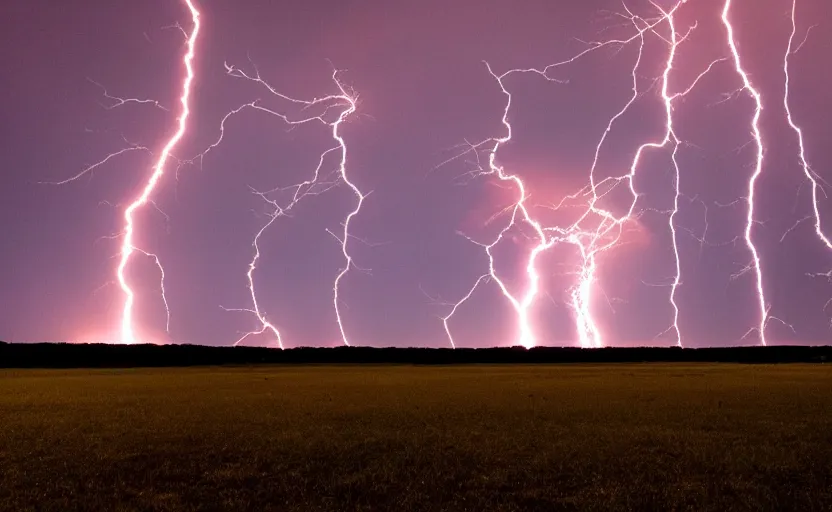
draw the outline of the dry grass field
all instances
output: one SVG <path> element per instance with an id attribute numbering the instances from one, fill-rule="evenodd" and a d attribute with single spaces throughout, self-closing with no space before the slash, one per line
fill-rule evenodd
<path id="1" fill-rule="evenodd" d="M 449 366 L 324 366 L 101 370 L 0 370 L 0 510 L 227 510 L 326 511 L 701 510 L 832 510 L 832 365 L 607 365 Z"/>

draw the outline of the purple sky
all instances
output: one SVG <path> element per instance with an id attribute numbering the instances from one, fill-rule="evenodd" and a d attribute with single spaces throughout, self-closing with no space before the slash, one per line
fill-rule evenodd
<path id="1" fill-rule="evenodd" d="M 460 144 L 505 135 L 500 120 L 505 99 L 482 60 L 499 72 L 566 60 L 594 40 L 629 36 L 635 28 L 611 13 L 623 13 L 620 1 L 488 0 L 203 1 L 190 129 L 174 154 L 189 159 L 217 139 L 221 119 L 230 109 L 268 95 L 262 87 L 226 75 L 224 61 L 250 71 L 249 55 L 267 81 L 285 93 L 305 100 L 338 92 L 330 78 L 333 64 L 360 99 L 357 112 L 342 128 L 349 150 L 347 173 L 363 191 L 372 191 L 353 223 L 349 248 L 357 265 L 342 282 L 343 323 L 353 344 L 377 346 L 448 346 L 440 318 L 451 310 L 428 297 L 457 302 L 487 269 L 486 253 L 457 232 L 488 242 L 510 219 L 487 220 L 516 198 L 516 189 L 497 187 L 494 177 L 465 178 L 475 165 L 471 154 L 436 167 L 460 151 Z M 114 280 L 123 210 L 149 177 L 153 159 L 138 151 L 114 159 L 91 175 L 62 187 L 37 183 L 64 179 L 125 146 L 122 137 L 158 151 L 175 128 L 185 39 L 174 23 L 192 29 L 184 4 L 173 0 L 56 2 L 49 0 L 6 0 L 0 8 L 4 136 L 0 145 L 0 220 L 0 340 L 23 341 L 108 339 L 117 333 L 123 297 Z M 158 255 L 165 269 L 171 324 L 167 335 L 156 266 L 141 254 L 132 259 L 128 276 L 137 294 L 136 325 L 148 339 L 227 346 L 259 324 L 253 315 L 220 308 L 251 308 L 245 273 L 252 254 L 251 242 L 270 210 L 249 188 L 269 189 L 306 179 L 332 141 L 326 126 L 312 124 L 290 130 L 274 118 L 249 111 L 227 122 L 225 141 L 199 165 L 171 166 L 153 198 L 165 215 L 149 207 L 137 215 L 137 245 Z M 753 271 L 740 273 L 752 260 L 743 239 L 746 183 L 753 171 L 755 151 L 750 125 L 754 104 L 747 93 L 733 94 L 742 84 L 730 61 L 719 63 L 675 109 L 682 196 L 676 221 L 682 273 L 677 296 L 682 341 L 687 347 L 758 343 L 757 334 L 741 337 L 758 322 Z M 811 189 L 799 163 L 797 139 L 785 118 L 783 60 L 791 28 L 791 0 L 735 0 L 732 15 L 743 63 L 765 104 L 760 123 L 766 150 L 757 196 L 754 240 L 761 254 L 765 295 L 774 319 L 765 330 L 769 343 L 826 343 L 830 338 L 832 280 L 811 275 L 832 271 L 832 254 L 815 235 L 811 218 L 782 235 L 811 213 Z M 596 51 L 552 73 L 569 83 L 548 82 L 536 75 L 513 75 L 503 81 L 512 94 L 513 139 L 498 152 L 499 163 L 528 182 L 532 205 L 549 205 L 586 185 L 595 148 L 608 122 L 629 98 L 638 44 Z M 643 157 L 637 178 L 639 219 L 627 223 L 619 246 L 600 256 L 593 311 L 606 345 L 672 344 L 669 296 L 675 270 L 667 212 L 673 205 L 673 175 L 669 149 Z M 330 235 L 356 203 L 344 184 L 319 196 L 305 198 L 290 217 L 278 219 L 261 240 L 262 257 L 255 275 L 262 309 L 283 334 L 286 346 L 340 344 L 332 301 L 332 282 L 344 263 L 338 242 Z M 808 160 L 820 176 L 832 181 L 830 148 L 832 4 L 825 0 L 798 0 L 796 43 L 816 24 L 791 63 L 792 112 L 804 132 Z M 663 137 L 664 114 L 659 81 L 668 52 L 666 23 L 647 35 L 639 81 L 643 94 L 613 128 L 600 154 L 597 176 L 622 175 L 631 164 L 638 145 Z M 573 246 L 561 245 L 544 254 L 539 265 L 543 288 L 532 314 L 540 344 L 576 345 L 575 319 L 568 302 L 580 260 Z M 731 56 L 720 17 L 723 0 L 689 0 L 676 17 L 680 33 L 698 25 L 679 49 L 670 89 L 683 89 L 715 59 Z M 493 281 L 479 289 L 451 321 L 459 346 L 509 345 L 516 341 L 517 317 Z M 497 247 L 497 270 L 514 292 L 523 289 L 528 229 L 522 228 Z M 103 84 L 113 96 L 156 99 L 173 112 L 133 103 L 106 110 L 102 90 L 87 79 Z M 832 202 L 821 197 L 820 212 L 832 236 Z M 644 16 L 656 15 L 646 0 L 631 0 L 626 5 Z M 530 208 L 540 219 L 557 220 L 545 207 Z M 273 344 L 262 336 L 251 344 Z"/>

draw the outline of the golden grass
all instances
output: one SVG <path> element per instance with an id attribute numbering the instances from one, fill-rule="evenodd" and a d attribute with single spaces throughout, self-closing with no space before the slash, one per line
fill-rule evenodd
<path id="1" fill-rule="evenodd" d="M 42 370 L 0 371 L 0 510 L 379 510 L 402 511 L 457 510 L 829 510 L 832 505 L 832 365 L 745 366 L 724 364 L 648 365 L 459 366 L 455 367 L 372 366 L 330 366 L 48 371 Z"/>

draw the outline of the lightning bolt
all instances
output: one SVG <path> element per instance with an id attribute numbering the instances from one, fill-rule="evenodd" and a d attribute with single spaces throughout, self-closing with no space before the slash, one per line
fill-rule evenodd
<path id="1" fill-rule="evenodd" d="M 736 44 L 733 28 L 729 16 L 732 0 L 726 0 L 722 11 L 721 18 L 727 32 L 727 40 L 736 70 L 742 81 L 742 87 L 738 90 L 747 92 L 754 99 L 755 107 L 751 123 L 753 138 L 756 149 L 756 154 L 753 173 L 748 182 L 748 194 L 746 198 L 748 205 L 744 238 L 752 259 L 751 267 L 754 271 L 756 293 L 760 316 L 759 325 L 751 330 L 759 330 L 760 345 L 766 345 L 765 329 L 768 322 L 769 314 L 764 292 L 761 258 L 752 238 L 754 222 L 754 200 L 757 181 L 762 173 L 763 165 L 764 147 L 759 122 L 763 106 L 761 94 L 754 88 L 746 71 L 742 65 L 741 57 Z"/>
<path id="2" fill-rule="evenodd" d="M 120 254 L 120 261 L 117 268 L 117 280 L 125 297 L 121 322 L 121 343 L 132 344 L 138 340 L 133 321 L 133 308 L 135 300 L 135 294 L 127 281 L 125 273 L 133 252 L 137 250 L 134 244 L 134 236 L 135 226 L 134 213 L 148 203 L 159 182 L 165 173 L 165 166 L 173 150 L 185 134 L 187 127 L 187 120 L 190 112 L 189 103 L 192 83 L 194 78 L 193 61 L 195 56 L 196 44 L 200 28 L 199 12 L 192 0 L 184 0 L 192 18 L 193 28 L 187 39 L 187 50 L 183 59 L 186 73 L 182 86 L 182 93 L 180 97 L 181 111 L 178 121 L 178 127 L 176 131 L 163 148 L 155 164 L 151 175 L 142 191 L 136 199 L 128 205 L 124 212 L 124 223 L 123 237 Z"/>
<path id="3" fill-rule="evenodd" d="M 804 174 L 811 184 L 812 198 L 812 205 L 814 217 L 814 226 L 816 234 L 828 249 L 832 250 L 832 243 L 823 232 L 821 225 L 821 218 L 819 210 L 819 194 L 820 188 L 817 175 L 808 163 L 802 130 L 796 123 L 791 112 L 790 99 L 790 76 L 789 72 L 790 56 L 797 52 L 800 47 L 793 49 L 794 40 L 797 31 L 796 20 L 797 0 L 793 0 L 791 12 L 791 31 L 784 59 L 783 68 L 785 79 L 784 108 L 786 112 L 788 123 L 797 136 L 799 144 L 799 161 Z"/>
<path id="4" fill-rule="evenodd" d="M 188 162 L 203 164 L 206 155 L 222 143 L 225 135 L 226 123 L 229 119 L 246 110 L 252 110 L 277 117 L 285 124 L 295 126 L 312 122 L 318 122 L 329 127 L 335 146 L 323 151 L 311 178 L 300 183 L 263 192 L 252 190 L 272 208 L 268 220 L 255 235 L 252 245 L 254 252 L 246 273 L 252 308 L 222 308 L 228 311 L 239 311 L 253 314 L 260 324 L 260 328 L 243 334 L 233 345 L 238 345 L 251 336 L 270 332 L 281 349 L 285 348 L 282 336 L 277 326 L 269 320 L 260 305 L 255 288 L 254 272 L 261 257 L 259 242 L 264 234 L 278 218 L 288 215 L 304 197 L 318 195 L 336 186 L 339 181 L 345 182 L 358 198 L 356 207 L 348 214 L 343 225 L 343 237 L 334 236 L 338 239 L 347 264 L 339 273 L 333 284 L 333 292 L 336 317 L 344 345 L 349 345 L 345 332 L 339 306 L 339 283 L 354 263 L 347 249 L 350 221 L 359 211 L 365 197 L 354 183 L 350 181 L 346 168 L 347 146 L 340 129 L 345 120 L 355 112 L 357 98 L 347 90 L 338 77 L 338 70 L 334 70 L 331 77 L 340 93 L 310 100 L 295 98 L 282 93 L 262 78 L 254 64 L 254 73 L 250 74 L 239 68 L 225 63 L 227 75 L 257 83 L 278 99 L 300 107 L 304 110 L 323 105 L 322 113 L 294 119 L 289 115 L 263 106 L 259 100 L 245 104 L 227 113 L 220 122 L 220 133 L 218 138 L 202 152 Z M 338 178 L 334 181 L 322 181 L 321 174 L 328 154 L 340 152 L 338 167 L 334 173 Z M 294 190 L 289 204 L 280 205 L 277 200 L 269 198 L 270 193 Z M 336 119 L 330 122 L 326 119 L 332 108 L 340 108 Z"/>
<path id="5" fill-rule="evenodd" d="M 339 128 L 346 118 L 356 110 L 356 100 L 348 94 L 343 85 L 333 76 L 341 93 L 341 97 L 348 102 L 349 108 L 341 112 L 337 120 L 332 125 L 332 137 L 338 141 L 341 155 L 338 172 L 342 179 L 348 186 L 356 197 L 356 203 L 354 209 L 349 212 L 343 224 L 343 236 L 334 238 L 339 239 L 341 250 L 346 264 L 336 277 L 333 284 L 333 302 L 340 334 L 344 345 L 349 346 L 350 344 L 345 331 L 342 314 L 340 308 L 341 303 L 339 299 L 340 283 L 354 265 L 353 259 L 348 250 L 348 242 L 351 236 L 349 230 L 351 221 L 359 212 L 366 197 L 356 185 L 350 180 L 346 169 L 347 147 Z"/>

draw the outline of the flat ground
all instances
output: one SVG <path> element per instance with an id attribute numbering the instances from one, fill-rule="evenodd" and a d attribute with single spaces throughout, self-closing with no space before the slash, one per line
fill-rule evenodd
<path id="1" fill-rule="evenodd" d="M 351 510 L 410 511 L 453 510 L 832 510 L 832 365 L 768 365 L 634 365 L 466 366 L 462 367 L 336 366 L 40 371 L 0 371 L 0 510 L 277 510 L 284 511 Z"/>

